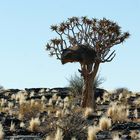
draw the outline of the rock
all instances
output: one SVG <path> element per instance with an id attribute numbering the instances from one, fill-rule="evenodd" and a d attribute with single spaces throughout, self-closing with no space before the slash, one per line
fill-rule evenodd
<path id="1" fill-rule="evenodd" d="M 123 123 L 116 123 L 112 125 L 112 129 L 110 130 L 140 130 L 140 123 L 130 122 L 127 122 Z"/>

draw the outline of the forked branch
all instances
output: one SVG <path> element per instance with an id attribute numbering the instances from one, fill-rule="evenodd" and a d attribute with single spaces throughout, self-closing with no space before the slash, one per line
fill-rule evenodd
<path id="1" fill-rule="evenodd" d="M 106 19 L 106 18 L 100 19 L 102 20 L 93 19 L 89 19 L 86 17 L 80 17 L 82 18 L 76 17 L 71 17 L 65 22 L 63 22 L 58 25 L 52 25 L 51 27 L 52 31 L 56 32 L 58 34 L 58 38 L 52 39 L 46 46 L 48 51 L 49 50 L 50 51 L 50 55 L 56 55 L 57 59 L 61 59 L 61 56 L 64 49 L 70 48 L 74 46 L 80 46 L 84 45 L 87 46 L 87 49 L 90 48 L 94 49 L 96 51 L 97 55 L 97 60 L 101 62 L 101 63 L 108 62 L 112 61 L 115 56 L 115 51 L 113 51 L 109 56 L 109 53 L 111 49 L 114 45 L 117 45 L 123 42 L 129 37 L 129 33 L 127 32 L 122 33 L 121 30 L 120 26 L 116 23 Z"/>

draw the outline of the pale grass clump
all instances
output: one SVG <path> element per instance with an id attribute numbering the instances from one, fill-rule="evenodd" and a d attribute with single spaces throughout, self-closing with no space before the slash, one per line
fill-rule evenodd
<path id="1" fill-rule="evenodd" d="M 99 126 L 102 131 L 107 130 L 111 127 L 112 123 L 111 124 L 111 119 L 105 116 L 104 116 L 100 118 L 99 122 Z"/>
<path id="2" fill-rule="evenodd" d="M 130 111 L 128 107 L 126 110 L 126 116 L 128 119 L 129 114 L 130 116 Z"/>
<path id="3" fill-rule="evenodd" d="M 10 109 L 9 111 L 9 107 L 1 107 L 0 110 L 2 112 L 8 112 L 9 114 Z"/>
<path id="4" fill-rule="evenodd" d="M 62 102 L 60 102 L 59 105 L 60 108 L 64 108 L 64 103 Z"/>
<path id="5" fill-rule="evenodd" d="M 8 107 L 7 106 L 8 110 L 7 108 L 9 115 L 11 115 L 12 116 L 16 114 L 13 110 Z"/>
<path id="6" fill-rule="evenodd" d="M 63 116 L 63 114 L 61 110 L 57 110 L 56 113 L 56 115 L 55 116 L 59 118 Z"/>
<path id="7" fill-rule="evenodd" d="M 36 100 L 32 99 L 30 101 L 30 105 L 32 108 L 35 104 L 35 101 Z"/>
<path id="8" fill-rule="evenodd" d="M 1 98 L 0 102 L 0 106 L 3 107 L 7 104 L 7 100 L 3 98 Z"/>
<path id="9" fill-rule="evenodd" d="M 121 101 L 124 97 L 123 93 L 120 93 L 119 96 L 119 101 Z"/>
<path id="10" fill-rule="evenodd" d="M 51 114 L 51 110 L 48 110 L 47 112 L 50 117 Z"/>
<path id="11" fill-rule="evenodd" d="M 69 108 L 70 108 L 70 103 L 68 102 L 64 102 L 64 106 L 63 107 L 64 109 Z"/>
<path id="12" fill-rule="evenodd" d="M 131 94 L 127 94 L 126 97 L 126 99 L 129 99 L 131 96 Z"/>
<path id="13" fill-rule="evenodd" d="M 96 137 L 96 133 L 100 130 L 99 127 L 95 126 L 89 126 L 88 129 L 88 136 L 87 140 L 96 140 L 97 138 Z"/>
<path id="14" fill-rule="evenodd" d="M 72 137 L 71 140 L 78 140 L 74 137 Z"/>
<path id="15" fill-rule="evenodd" d="M 40 101 L 36 101 L 32 100 L 29 102 L 25 102 L 27 103 L 22 104 L 19 106 L 19 110 L 18 115 L 19 113 L 23 120 L 24 116 L 25 117 L 29 119 L 33 118 L 31 117 L 35 118 L 37 115 L 39 113 L 43 111 L 44 111 L 44 106 L 41 102 L 41 99 Z"/>
<path id="16" fill-rule="evenodd" d="M 19 91 L 16 95 L 16 101 L 20 101 L 19 102 L 21 105 L 24 101 L 25 103 L 26 98 L 24 93 L 26 92 L 22 91 Z"/>
<path id="17" fill-rule="evenodd" d="M 24 116 L 24 114 L 19 113 L 18 115 L 18 119 L 21 120 L 23 120 Z"/>
<path id="18" fill-rule="evenodd" d="M 63 140 L 63 133 L 61 129 L 59 128 L 58 127 L 55 135 L 55 140 Z"/>
<path id="19" fill-rule="evenodd" d="M 140 138 L 140 134 L 139 130 L 135 130 L 131 131 L 130 135 L 133 140 L 139 140 Z"/>
<path id="20" fill-rule="evenodd" d="M 44 139 L 47 140 L 54 140 L 54 138 L 50 136 L 48 136 Z"/>
<path id="21" fill-rule="evenodd" d="M 28 95 L 29 94 L 25 91 L 23 91 L 24 96 L 27 97 Z"/>
<path id="22" fill-rule="evenodd" d="M 107 92 L 106 91 L 103 95 L 103 102 L 110 101 L 110 98 L 111 94 Z"/>
<path id="23" fill-rule="evenodd" d="M 30 94 L 30 98 L 35 96 L 35 92 L 33 91 L 31 91 Z"/>
<path id="24" fill-rule="evenodd" d="M 130 97 L 130 93 L 124 92 L 123 92 L 119 94 L 119 99 L 117 99 L 121 102 L 122 102 L 126 103 Z"/>
<path id="25" fill-rule="evenodd" d="M 70 98 L 69 97 L 65 97 L 63 101 L 64 101 L 64 109 L 69 108 L 70 108 L 71 104 L 70 102 Z"/>
<path id="26" fill-rule="evenodd" d="M 138 98 L 134 101 L 134 104 L 137 106 L 135 107 L 140 107 L 140 97 Z"/>
<path id="27" fill-rule="evenodd" d="M 53 106 L 53 101 L 51 97 L 48 102 L 48 106 Z"/>
<path id="28" fill-rule="evenodd" d="M 138 112 L 137 107 L 134 111 L 134 115 L 137 120 L 138 118 Z"/>
<path id="29" fill-rule="evenodd" d="M 19 99 L 19 103 L 20 105 L 26 103 L 26 99 L 24 95 L 21 95 Z"/>
<path id="30" fill-rule="evenodd" d="M 14 103 L 12 102 L 8 102 L 8 106 L 10 110 L 11 109 L 14 107 Z"/>
<path id="31" fill-rule="evenodd" d="M 11 122 L 10 129 L 11 132 L 14 132 L 16 130 L 15 127 L 15 123 Z"/>
<path id="32" fill-rule="evenodd" d="M 131 94 L 131 97 L 136 97 L 137 95 L 137 93 L 133 92 L 133 94 Z"/>
<path id="33" fill-rule="evenodd" d="M 68 96 L 64 98 L 64 102 L 69 102 L 70 100 Z"/>
<path id="34" fill-rule="evenodd" d="M 60 102 L 61 103 L 64 102 L 60 96 L 59 95 L 56 101 L 56 105 L 58 106 Z"/>
<path id="35" fill-rule="evenodd" d="M 99 110 L 98 112 L 97 110 L 97 115 L 101 116 L 103 113 L 103 112 Z"/>
<path id="36" fill-rule="evenodd" d="M 56 94 L 55 93 L 52 97 L 52 99 L 56 101 L 58 99 L 58 95 Z"/>
<path id="37" fill-rule="evenodd" d="M 44 117 L 42 117 L 41 122 L 45 122 L 46 118 Z"/>
<path id="38" fill-rule="evenodd" d="M 62 101 L 62 100 L 61 96 L 58 96 L 57 101 Z"/>
<path id="39" fill-rule="evenodd" d="M 0 140 L 3 140 L 4 134 L 3 127 L 1 123 L 0 124 Z"/>
<path id="40" fill-rule="evenodd" d="M 87 118 L 93 114 L 93 109 L 88 107 L 87 107 L 84 112 L 84 117 Z"/>
<path id="41" fill-rule="evenodd" d="M 113 140 L 121 140 L 121 139 L 118 134 L 117 134 L 113 136 Z"/>
<path id="42" fill-rule="evenodd" d="M 65 115 L 70 115 L 70 109 L 66 108 L 65 107 L 62 111 L 62 116 Z"/>
<path id="43" fill-rule="evenodd" d="M 107 112 L 107 116 L 111 117 L 111 118 L 114 122 L 117 121 L 122 122 L 127 120 L 128 118 L 128 112 L 129 112 L 126 107 L 127 106 L 122 105 L 118 105 L 114 103 L 111 107 L 108 108 Z"/>
<path id="44" fill-rule="evenodd" d="M 43 102 L 47 101 L 46 97 L 43 95 L 41 98 L 42 103 Z"/>
<path id="45" fill-rule="evenodd" d="M 42 93 L 44 94 L 45 93 L 45 89 L 43 88 L 39 90 L 39 93 L 43 94 Z"/>
<path id="46" fill-rule="evenodd" d="M 23 122 L 21 122 L 20 125 L 21 128 L 25 128 L 25 123 Z"/>
<path id="47" fill-rule="evenodd" d="M 11 97 L 12 100 L 15 100 L 16 99 L 16 95 L 14 94 L 12 94 Z"/>
<path id="48" fill-rule="evenodd" d="M 101 98 L 99 97 L 97 97 L 96 102 L 97 104 L 101 104 Z"/>
<path id="49" fill-rule="evenodd" d="M 40 126 L 40 122 L 39 118 L 32 118 L 29 123 L 29 130 L 32 132 L 37 131 L 39 126 Z"/>

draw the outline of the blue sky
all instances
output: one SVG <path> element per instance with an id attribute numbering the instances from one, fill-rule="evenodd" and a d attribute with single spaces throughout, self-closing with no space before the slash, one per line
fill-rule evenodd
<path id="1" fill-rule="evenodd" d="M 129 39 L 124 43 L 113 47 L 116 51 L 116 56 L 112 62 L 108 63 L 101 64 L 99 72 L 101 77 L 103 77 L 107 80 L 103 83 L 102 87 L 106 89 L 113 89 L 122 87 L 126 87 L 133 91 L 140 91 L 140 54 L 139 56 L 140 48 L 139 44 L 140 36 L 140 1 L 138 0 L 128 1 L 130 0 L 118 0 L 114 1 L 110 0 L 87 0 L 83 1 L 79 0 L 71 0 L 67 2 L 64 0 L 55 1 L 57 0 L 11 0 L 0 0 L 0 62 L 1 66 L 0 71 L 0 84 L 6 88 L 19 88 L 44 87 L 62 87 L 67 86 L 68 82 L 67 80 L 70 76 L 74 74 L 80 66 L 76 63 L 72 64 L 61 65 L 60 61 L 56 60 L 54 57 L 50 58 L 45 50 L 45 45 L 51 38 L 57 35 L 50 30 L 50 25 L 54 24 L 58 24 L 63 21 L 72 16 L 87 16 L 90 18 L 94 17 L 99 19 L 105 17 L 108 19 L 115 21 L 122 27 L 122 31 L 129 31 L 131 35 Z"/>

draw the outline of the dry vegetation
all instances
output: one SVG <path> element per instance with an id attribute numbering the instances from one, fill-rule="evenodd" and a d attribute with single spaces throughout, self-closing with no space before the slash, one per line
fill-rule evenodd
<path id="1" fill-rule="evenodd" d="M 20 135 L 24 131 L 23 135 L 39 135 L 40 138 L 46 140 L 98 140 L 102 139 L 106 140 L 110 139 L 117 140 L 124 139 L 126 136 L 134 140 L 140 139 L 140 108 L 139 104 L 140 94 L 138 93 L 133 93 L 126 90 L 124 91 L 116 90 L 112 92 L 105 92 L 103 97 L 98 97 L 96 101 L 97 105 L 97 109 L 95 113 L 91 108 L 82 109 L 79 104 L 79 95 L 75 97 L 67 89 L 67 94 L 64 95 L 63 91 L 57 89 L 49 90 L 45 89 L 41 89 L 35 93 L 33 90 L 29 91 L 24 90 L 24 91 L 13 92 L 9 90 L 5 90 L 1 91 L 0 106 L 0 117 L 1 121 L 0 128 L 0 140 L 4 139 L 8 136 Z M 2 119 L 5 118 L 5 121 Z"/>

